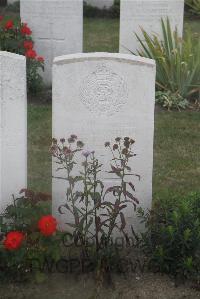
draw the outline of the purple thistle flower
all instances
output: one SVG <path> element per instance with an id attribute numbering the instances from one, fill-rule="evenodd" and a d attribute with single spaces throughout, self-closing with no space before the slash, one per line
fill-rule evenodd
<path id="1" fill-rule="evenodd" d="M 82 151 L 82 155 L 86 158 L 92 153 L 88 150 L 84 150 L 86 151 Z"/>

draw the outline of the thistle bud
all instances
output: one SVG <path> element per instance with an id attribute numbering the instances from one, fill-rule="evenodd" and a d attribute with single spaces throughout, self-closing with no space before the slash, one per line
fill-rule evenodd
<path id="1" fill-rule="evenodd" d="M 82 148 L 84 147 L 84 143 L 81 141 L 77 141 L 77 147 Z"/>
<path id="2" fill-rule="evenodd" d="M 72 134 L 70 137 L 71 137 L 71 138 L 76 140 L 77 139 L 77 135 Z"/>
<path id="3" fill-rule="evenodd" d="M 52 138 L 52 142 L 53 144 L 57 144 L 57 139 L 56 138 Z"/>
<path id="4" fill-rule="evenodd" d="M 115 145 L 114 143 L 113 148 L 114 151 L 118 149 L 118 145 L 116 143 Z"/>
<path id="5" fill-rule="evenodd" d="M 116 137 L 115 140 L 116 142 L 120 142 L 121 138 L 122 137 Z"/>
<path id="6" fill-rule="evenodd" d="M 71 152 L 71 150 L 69 148 L 65 146 L 63 149 L 63 154 L 66 156 L 70 154 Z"/>
<path id="7" fill-rule="evenodd" d="M 70 143 L 74 143 L 75 141 L 75 139 L 71 137 L 69 138 L 68 139 L 69 144 Z"/>
<path id="8" fill-rule="evenodd" d="M 124 155 L 127 155 L 128 153 L 128 149 L 126 148 L 125 147 L 122 151 L 123 156 Z"/>
<path id="9" fill-rule="evenodd" d="M 65 139 L 63 138 L 61 138 L 60 141 L 61 143 L 65 143 Z"/>
<path id="10" fill-rule="evenodd" d="M 105 147 L 109 147 L 110 146 L 110 142 L 105 142 Z"/>

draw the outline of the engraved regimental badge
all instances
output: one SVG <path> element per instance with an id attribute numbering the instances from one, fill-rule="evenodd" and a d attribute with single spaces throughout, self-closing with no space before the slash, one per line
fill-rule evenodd
<path id="1" fill-rule="evenodd" d="M 112 115 L 120 110 L 120 109 L 127 101 L 128 95 L 127 86 L 123 78 L 119 75 L 103 64 L 100 64 L 91 74 L 86 77 L 81 86 L 80 93 L 80 97 L 83 104 L 93 113 L 100 115 Z"/>

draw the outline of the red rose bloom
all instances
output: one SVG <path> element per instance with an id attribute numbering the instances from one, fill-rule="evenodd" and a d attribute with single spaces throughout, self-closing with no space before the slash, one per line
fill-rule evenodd
<path id="1" fill-rule="evenodd" d="M 36 59 L 40 62 L 44 62 L 44 58 L 40 56 Z"/>
<path id="2" fill-rule="evenodd" d="M 57 223 L 56 219 L 51 215 L 46 215 L 48 216 L 44 216 L 39 220 L 38 225 L 38 227 L 41 233 L 45 236 L 49 236 L 51 235 L 56 231 Z"/>
<path id="3" fill-rule="evenodd" d="M 14 24 L 12 20 L 8 20 L 5 24 L 5 29 L 7 29 L 8 30 L 13 28 Z"/>
<path id="4" fill-rule="evenodd" d="M 26 51 L 25 55 L 28 59 L 29 58 L 35 59 L 37 55 L 35 51 L 31 49 L 30 49 Z"/>
<path id="5" fill-rule="evenodd" d="M 24 35 L 31 35 L 32 31 L 30 29 L 25 22 L 21 28 L 21 34 Z"/>
<path id="6" fill-rule="evenodd" d="M 4 247 L 8 250 L 14 250 L 18 249 L 21 245 L 23 240 L 24 240 L 24 234 L 18 231 L 13 231 L 8 233 L 5 240 L 4 241 Z"/>
<path id="7" fill-rule="evenodd" d="M 28 50 L 33 49 L 33 42 L 28 40 L 24 41 L 24 45 L 23 43 L 25 49 Z"/>

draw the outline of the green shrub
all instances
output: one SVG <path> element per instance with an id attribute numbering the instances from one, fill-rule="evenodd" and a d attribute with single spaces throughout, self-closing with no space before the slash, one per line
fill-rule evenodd
<path id="1" fill-rule="evenodd" d="M 173 33 L 172 32 L 169 20 L 165 23 L 162 19 L 163 42 L 155 35 L 150 36 L 150 35 L 142 29 L 143 37 L 142 39 L 136 34 L 138 40 L 141 46 L 141 50 L 138 50 L 138 54 L 141 56 L 147 57 L 155 60 L 157 65 L 156 86 L 158 91 L 170 92 L 171 94 L 175 94 L 184 99 L 196 98 L 199 96 L 200 86 L 200 76 L 199 78 L 200 70 L 200 40 L 198 41 L 195 36 L 188 32 L 187 32 L 183 41 L 179 36 L 177 30 Z"/>
<path id="2" fill-rule="evenodd" d="M 178 110 L 185 109 L 189 106 L 189 102 L 181 96 L 178 94 L 174 94 L 169 91 L 157 91 L 156 94 L 156 103 L 160 104 L 163 107 L 169 109 L 167 110 L 176 109 Z"/>
<path id="3" fill-rule="evenodd" d="M 200 1 L 198 0 L 187 0 L 185 1 L 186 7 L 188 7 L 190 12 L 195 15 L 200 16 Z"/>
<path id="4" fill-rule="evenodd" d="M 150 258 L 150 266 L 154 269 L 166 273 L 171 274 L 178 278 L 186 278 L 199 279 L 200 273 L 200 193 L 195 193 L 183 198 L 173 198 L 167 201 L 161 201 L 157 202 L 152 210 L 149 214 L 144 215 L 142 211 L 139 212 L 146 224 L 147 229 L 146 233 L 142 234 L 143 245 L 146 252 Z"/>
<path id="5" fill-rule="evenodd" d="M 17 19 L 0 16 L 0 51 L 6 51 L 26 56 L 27 74 L 27 87 L 30 92 L 35 93 L 41 90 L 43 86 L 43 81 L 40 73 L 44 70 L 44 57 L 38 56 L 34 48 L 34 43 L 31 36 L 32 32 L 28 25 L 22 23 Z"/>
<path id="6" fill-rule="evenodd" d="M 45 235 L 43 231 L 40 231 L 38 223 L 46 215 L 50 214 L 49 202 L 52 198 L 48 194 L 40 193 L 36 193 L 25 189 L 19 198 L 14 198 L 13 201 L 0 216 L 0 280 L 20 281 L 29 279 L 34 276 L 36 280 L 42 275 L 40 268 L 48 257 L 56 261 L 59 257 L 59 248 L 60 240 L 59 233 L 54 232 L 50 232 L 49 235 Z M 10 233 L 15 234 L 15 239 L 19 235 L 23 236 L 22 243 L 19 239 L 17 244 L 15 240 L 11 240 L 7 241 Z"/>

